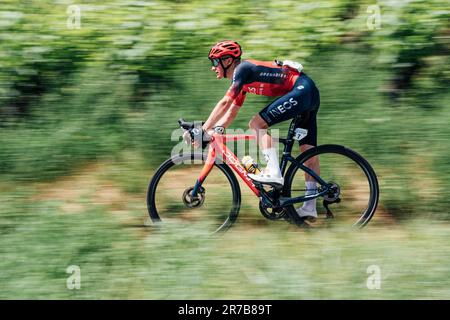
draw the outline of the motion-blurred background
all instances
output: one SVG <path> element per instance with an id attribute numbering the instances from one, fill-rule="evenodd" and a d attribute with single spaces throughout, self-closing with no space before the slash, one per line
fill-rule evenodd
<path id="1" fill-rule="evenodd" d="M 333 298 L 450 298 L 450 258 L 447 253 L 449 248 L 450 127 L 449 122 L 450 7 L 447 0 L 409 1 L 342 0 L 286 1 L 182 1 L 83 0 L 75 1 L 1 0 L 0 13 L 0 298 L 149 298 L 153 299 L 264 298 L 270 299 Z M 221 239 L 207 240 L 197 236 L 195 229 L 154 231 L 146 225 L 145 191 L 149 179 L 177 142 L 171 141 L 171 132 L 178 127 L 176 119 L 205 120 L 214 105 L 224 94 L 230 82 L 216 80 L 207 57 L 210 46 L 222 39 L 234 39 L 242 45 L 245 57 L 260 60 L 287 59 L 301 62 L 320 89 L 319 144 L 339 143 L 356 150 L 369 160 L 378 174 L 381 192 L 378 220 L 361 233 L 353 234 L 321 230 L 306 234 L 285 224 L 272 224 L 259 215 L 256 199 L 248 197 L 241 210 L 241 222 Z M 265 97 L 249 96 L 232 127 L 245 129 L 250 118 L 271 100 Z M 381 289 L 371 290 L 366 284 L 370 264 L 381 267 Z M 65 284 L 73 264 L 81 269 L 81 289 L 70 290 Z M 288 124 L 276 126 L 284 133 Z"/>

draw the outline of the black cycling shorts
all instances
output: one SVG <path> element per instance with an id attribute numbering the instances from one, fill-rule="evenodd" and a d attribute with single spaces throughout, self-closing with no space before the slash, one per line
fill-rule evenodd
<path id="1" fill-rule="evenodd" d="M 317 114 L 320 104 L 320 96 L 319 91 L 312 80 L 306 74 L 302 73 L 296 81 L 292 90 L 283 96 L 275 100 L 258 113 L 265 120 L 269 127 L 275 124 L 291 119 L 300 114 L 301 114 L 300 127 L 308 130 L 308 135 L 300 141 L 300 145 L 305 144 L 316 146 L 317 144 Z"/>

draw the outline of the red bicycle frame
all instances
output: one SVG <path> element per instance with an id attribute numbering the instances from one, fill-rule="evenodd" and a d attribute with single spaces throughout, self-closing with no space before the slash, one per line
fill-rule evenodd
<path id="1" fill-rule="evenodd" d="M 229 164 L 248 186 L 256 196 L 260 197 L 260 192 L 254 185 L 252 180 L 248 177 L 248 173 L 245 168 L 241 165 L 239 160 L 236 156 L 226 145 L 226 141 L 249 140 L 257 139 L 255 135 L 247 135 L 243 134 L 233 135 L 227 135 L 213 134 L 209 147 L 206 161 L 195 186 L 193 193 L 195 195 L 198 189 L 211 171 L 218 156 L 222 157 L 221 160 Z"/>

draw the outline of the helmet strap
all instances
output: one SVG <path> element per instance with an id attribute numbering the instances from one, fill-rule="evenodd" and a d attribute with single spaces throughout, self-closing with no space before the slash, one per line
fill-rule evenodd
<path id="1" fill-rule="evenodd" d="M 227 71 L 233 64 L 235 60 L 235 58 L 233 58 L 233 62 L 227 67 L 224 66 L 222 60 L 223 59 L 219 59 L 220 65 L 221 63 L 222 68 L 224 71 L 224 78 L 227 78 Z"/>

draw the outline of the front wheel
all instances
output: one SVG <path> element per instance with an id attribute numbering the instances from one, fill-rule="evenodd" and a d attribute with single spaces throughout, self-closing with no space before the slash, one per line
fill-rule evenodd
<path id="1" fill-rule="evenodd" d="M 192 153 L 175 156 L 165 161 L 158 169 L 149 183 L 147 194 L 147 207 L 151 220 L 155 223 L 172 223 L 177 226 L 197 226 L 207 233 L 213 233 L 227 230 L 237 218 L 240 206 L 241 198 L 239 183 L 228 165 L 221 163 L 216 163 L 200 188 L 197 195 L 193 196 L 192 192 L 205 162 L 206 155 L 199 153 Z"/>
<path id="2" fill-rule="evenodd" d="M 359 154 L 345 147 L 337 145 L 323 145 L 308 150 L 296 158 L 297 162 L 306 166 L 314 161 L 318 161 L 320 168 L 319 176 L 328 184 L 330 191 L 322 197 L 316 198 L 316 206 L 318 214 L 317 225 L 332 223 L 335 225 L 350 226 L 362 228 L 370 221 L 374 214 L 378 203 L 379 189 L 377 178 L 373 169 L 367 161 Z M 289 168 L 285 176 L 284 196 L 289 197 L 297 197 L 305 195 L 305 173 L 294 162 Z M 287 206 L 288 214 L 292 217 L 303 203 Z M 319 192 L 324 189 L 318 184 Z"/>

